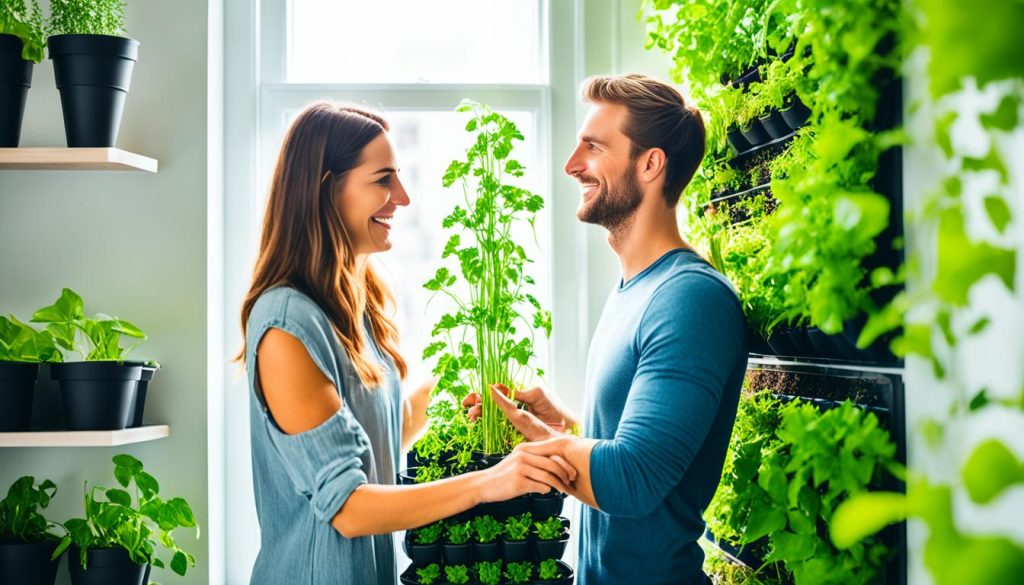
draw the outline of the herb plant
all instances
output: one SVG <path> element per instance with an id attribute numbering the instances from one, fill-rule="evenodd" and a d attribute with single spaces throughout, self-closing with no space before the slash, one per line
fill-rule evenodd
<path id="1" fill-rule="evenodd" d="M 546 581 L 551 581 L 560 578 L 560 567 L 555 559 L 548 559 L 540 562 L 538 574 L 540 579 Z"/>
<path id="2" fill-rule="evenodd" d="M 463 565 L 449 565 L 445 567 L 445 575 L 449 584 L 450 585 L 463 585 L 469 582 L 470 577 L 468 568 Z"/>
<path id="3" fill-rule="evenodd" d="M 551 517 L 543 521 L 534 523 L 534 531 L 540 540 L 556 540 L 562 537 L 565 532 L 565 529 L 559 517 Z"/>
<path id="4" fill-rule="evenodd" d="M 121 454 L 114 457 L 114 476 L 121 488 L 84 487 L 85 518 L 69 519 L 64 525 L 68 533 L 61 541 L 52 558 L 57 557 L 73 544 L 80 549 L 80 564 L 86 568 L 88 549 L 118 547 L 126 550 L 134 564 L 150 564 L 161 569 L 166 565 L 156 554 L 157 544 L 171 554 L 170 568 L 179 575 L 185 576 L 188 566 L 195 566 L 195 557 L 179 547 L 172 534 L 177 527 L 196 528 L 196 537 L 199 538 L 199 529 L 192 510 L 185 500 L 177 497 L 166 501 L 159 497 L 159 485 L 156 479 L 144 470 L 142 463 L 131 455 Z M 128 490 L 134 484 L 135 506 Z M 105 501 L 98 498 L 98 492 L 104 496 Z"/>
<path id="5" fill-rule="evenodd" d="M 477 578 L 482 585 L 500 585 L 502 576 L 502 560 L 490 561 L 492 562 L 482 561 L 475 563 L 474 568 L 477 574 Z"/>
<path id="6" fill-rule="evenodd" d="M 470 539 L 473 533 L 472 523 L 469 521 L 462 523 L 454 523 L 447 527 L 447 539 L 451 544 L 460 545 L 467 543 Z"/>
<path id="7" fill-rule="evenodd" d="M 47 479 L 37 485 L 33 476 L 23 476 L 14 482 L 9 489 L 5 498 L 0 501 L 0 543 L 31 543 L 60 538 L 48 532 L 53 524 L 43 517 L 39 510 L 46 509 L 57 490 L 56 484 Z"/>
<path id="8" fill-rule="evenodd" d="M 514 516 L 507 519 L 504 524 L 504 532 L 506 540 L 518 541 L 525 540 L 529 534 L 532 521 L 532 515 L 528 512 L 518 516 Z"/>
<path id="9" fill-rule="evenodd" d="M 416 530 L 414 536 L 416 544 L 421 545 L 428 545 L 432 544 L 438 540 L 444 532 L 445 528 L 443 521 L 439 521 L 420 528 Z"/>
<path id="10" fill-rule="evenodd" d="M 420 585 L 432 585 L 440 579 L 441 573 L 440 567 L 437 563 L 433 563 L 425 567 L 416 569 L 417 578 Z"/>
<path id="11" fill-rule="evenodd" d="M 468 294 L 455 288 L 458 277 L 447 267 L 440 267 L 424 287 L 446 297 L 454 303 L 455 310 L 442 316 L 431 332 L 435 340 L 424 350 L 423 359 L 436 358 L 434 373 L 439 379 L 435 392 L 451 394 L 456 404 L 473 389 L 482 396 L 482 447 L 485 454 L 506 454 L 522 438 L 493 401 L 487 385 L 500 383 L 514 389 L 522 386 L 531 374 L 530 361 L 533 356 L 534 330 L 550 335 L 552 317 L 527 290 L 534 282 L 526 270 L 530 260 L 525 249 L 513 237 L 513 228 L 518 225 L 533 226 L 537 212 L 544 206 L 543 197 L 511 184 L 511 180 L 523 176 L 525 167 L 510 157 L 515 142 L 524 138 L 513 122 L 483 105 L 465 99 L 456 110 L 472 115 L 465 129 L 477 137 L 463 159 L 452 161 L 443 178 L 443 185 L 448 188 L 458 184 L 462 192 L 462 201 L 443 221 L 443 228 L 455 231 L 447 242 L 441 258 L 456 260 Z M 525 328 L 527 335 L 520 334 L 517 327 Z"/>
<path id="12" fill-rule="evenodd" d="M 84 313 L 84 303 L 81 297 L 70 289 L 64 288 L 60 297 L 54 304 L 36 311 L 31 320 L 35 323 L 46 323 L 48 332 L 52 335 L 56 343 L 65 350 L 78 352 L 88 361 L 114 360 L 122 361 L 133 348 L 124 349 L 120 347 L 121 334 L 138 339 L 146 339 L 146 335 L 136 326 L 127 321 L 101 314 L 89 319 Z M 79 342 L 80 337 L 85 340 L 85 345 Z"/>
<path id="13" fill-rule="evenodd" d="M 0 0 L 0 34 L 9 34 L 18 37 L 23 43 L 22 59 L 35 63 L 40 63 L 43 58 L 43 49 L 45 44 L 41 12 L 39 7 L 38 0 L 31 0 L 31 4 L 27 5 L 25 0 Z"/>
<path id="14" fill-rule="evenodd" d="M 513 562 L 507 564 L 505 570 L 504 575 L 510 584 L 525 584 L 531 581 L 533 574 L 533 563 L 529 561 Z"/>
<path id="15" fill-rule="evenodd" d="M 51 0 L 50 6 L 51 14 L 47 24 L 47 34 L 51 36 L 63 34 L 88 34 L 118 36 L 123 34 L 125 29 L 125 4 L 123 0 Z"/>
<path id="16" fill-rule="evenodd" d="M 473 519 L 473 529 L 478 542 L 483 543 L 487 543 L 495 541 L 498 537 L 502 535 L 504 530 L 504 526 L 490 515 L 484 515 Z"/>
<path id="17" fill-rule="evenodd" d="M 52 334 L 48 331 L 37 331 L 12 315 L 8 317 L 0 316 L 0 361 L 8 361 L 34 363 L 43 362 L 62 362 L 62 356 L 54 341 Z"/>

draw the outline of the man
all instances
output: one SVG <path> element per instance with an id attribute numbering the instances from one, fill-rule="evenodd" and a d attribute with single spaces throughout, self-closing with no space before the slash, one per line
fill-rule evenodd
<path id="1" fill-rule="evenodd" d="M 669 85 L 641 75 L 588 78 L 581 93 L 591 107 L 564 171 L 578 180 L 583 194 L 576 217 L 608 229 L 608 242 L 620 260 L 622 277 L 610 294 L 590 346 L 586 375 L 587 411 L 584 438 L 572 436 L 575 420 L 537 387 L 515 394 L 530 410 L 520 412 L 495 386 L 491 394 L 530 442 L 517 447 L 532 453 L 565 458 L 578 472 L 574 495 L 589 507 L 583 508 L 578 573 L 579 585 L 686 584 L 709 583 L 702 571 L 703 554 L 697 543 L 705 527 L 701 515 L 718 486 L 746 364 L 745 321 L 739 301 L 727 280 L 710 266 L 681 238 L 674 208 L 705 154 L 705 132 L 699 112 Z M 479 395 L 466 399 L 472 416 L 479 414 Z"/>

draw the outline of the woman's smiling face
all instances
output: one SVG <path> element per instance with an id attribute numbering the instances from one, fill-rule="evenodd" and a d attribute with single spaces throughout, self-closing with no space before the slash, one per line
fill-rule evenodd
<path id="1" fill-rule="evenodd" d="M 362 153 L 361 162 L 348 173 L 340 186 L 338 195 L 343 224 L 347 232 L 355 255 L 365 255 L 388 250 L 393 246 L 390 240 L 391 220 L 397 208 L 409 205 L 410 201 L 404 187 L 399 180 L 393 147 L 387 133 L 383 133 L 367 144 Z"/>

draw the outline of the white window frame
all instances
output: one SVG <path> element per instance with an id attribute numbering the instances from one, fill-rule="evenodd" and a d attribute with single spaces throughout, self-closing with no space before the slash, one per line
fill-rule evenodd
<path id="1" fill-rule="evenodd" d="M 548 381 L 564 401 L 582 411 L 586 354 L 593 322 L 588 282 L 588 234 L 575 216 L 579 195 L 577 184 L 561 172 L 565 161 L 575 146 L 581 109 L 576 93 L 584 71 L 583 26 L 584 0 L 541 0 L 541 20 L 549 34 L 541 36 L 546 45 L 548 85 L 402 84 L 310 84 L 285 82 L 288 0 L 238 0 L 225 3 L 225 58 L 224 333 L 225 360 L 230 359 L 242 343 L 238 320 L 241 304 L 248 287 L 256 253 L 266 191 L 267 166 L 272 163 L 280 144 L 263 136 L 280 126 L 280 116 L 315 100 L 329 98 L 383 107 L 386 111 L 417 110 L 451 111 L 462 97 L 470 96 L 497 109 L 528 110 L 535 116 L 540 157 L 549 212 L 550 274 L 537 279 L 549 279 L 554 325 Z M 224 433 L 226 491 L 218 507 L 224 510 L 226 583 L 247 584 L 260 539 L 252 493 L 246 376 L 230 366 L 224 379 L 224 426 L 210 433 Z"/>

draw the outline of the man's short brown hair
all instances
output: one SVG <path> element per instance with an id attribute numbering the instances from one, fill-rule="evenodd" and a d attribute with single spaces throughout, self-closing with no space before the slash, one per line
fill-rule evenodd
<path id="1" fill-rule="evenodd" d="M 644 75 L 630 74 L 619 76 L 593 76 L 584 81 L 581 92 L 583 100 L 593 103 L 611 103 L 625 106 L 629 117 L 621 130 L 632 142 L 631 155 L 634 161 L 644 150 L 659 148 L 666 153 L 666 174 L 663 195 L 669 207 L 674 207 L 699 166 L 705 154 L 705 128 L 700 112 L 693 104 L 688 104 L 677 90 L 668 84 Z"/>

